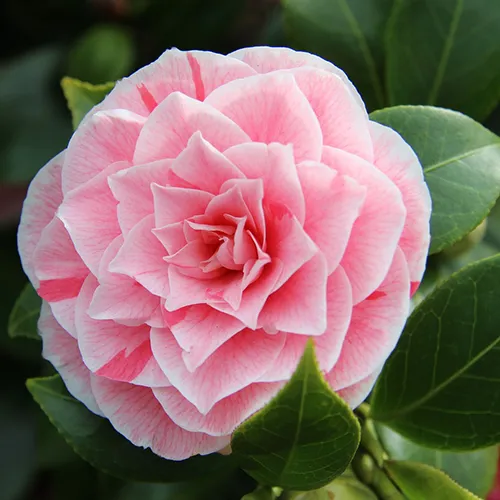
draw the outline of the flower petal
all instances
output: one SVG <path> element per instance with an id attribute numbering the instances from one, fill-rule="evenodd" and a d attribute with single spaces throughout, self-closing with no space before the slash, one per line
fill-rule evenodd
<path id="1" fill-rule="evenodd" d="M 241 331 L 219 347 L 193 374 L 188 371 L 182 359 L 182 351 L 171 332 L 167 329 L 159 329 L 153 328 L 151 334 L 152 349 L 156 358 L 165 372 L 172 385 L 202 413 L 206 414 L 217 402 L 256 381 L 267 370 L 277 357 L 282 348 L 285 338 L 283 334 L 269 335 L 261 330 L 254 331 L 247 329 Z"/>
<path id="2" fill-rule="evenodd" d="M 357 407 L 366 399 L 374 385 L 383 367 L 379 367 L 372 373 L 368 375 L 368 376 L 352 385 L 346 387 L 338 391 L 337 394 L 346 401 L 349 406 L 353 409 Z M 328 383 L 328 373 L 325 377 Z"/>
<path id="3" fill-rule="evenodd" d="M 394 130 L 374 122 L 370 122 L 370 128 L 375 150 L 375 157 L 374 162 L 375 166 L 387 175 L 400 190 L 407 213 L 405 224 L 399 244 L 407 260 L 412 283 L 420 283 L 424 271 L 430 239 L 429 224 L 431 209 L 431 199 L 423 175 L 423 171 L 417 156 L 407 143 Z"/>
<path id="4" fill-rule="evenodd" d="M 293 144 L 295 161 L 312 160 L 319 160 L 321 156 L 322 137 L 320 125 L 308 101 L 298 87 L 292 75 L 286 74 L 269 74 L 256 76 L 234 81 L 216 89 L 205 101 L 211 105 L 238 124 L 248 135 L 252 141 L 268 143 L 275 142 L 283 144 Z"/>
<path id="5" fill-rule="evenodd" d="M 349 278 L 353 289 L 353 301 L 357 303 L 369 296 L 381 283 L 389 269 L 402 232 L 406 215 L 406 210 L 399 190 L 391 180 L 372 165 L 356 156 L 337 149 L 325 146 L 322 161 L 342 175 L 346 175 L 355 179 L 357 183 L 367 188 L 366 198 L 360 214 L 354 223 L 348 243 L 341 263 Z"/>
<path id="6" fill-rule="evenodd" d="M 98 401 L 104 413 L 115 429 L 135 445 L 144 448 L 150 448 L 155 453 L 167 459 L 174 460 L 183 460 L 198 454 L 205 455 L 219 450 L 228 445 L 231 436 L 215 437 L 200 433 L 192 433 L 184 430 L 175 424 L 167 415 L 150 388 L 141 387 L 92 376 L 92 387 Z"/>
<path id="7" fill-rule="evenodd" d="M 321 253 L 317 253 L 314 257 L 307 262 L 296 272 L 275 292 L 268 298 L 259 317 L 258 324 L 267 331 L 282 331 L 299 334 L 310 335 L 320 335 L 325 332 L 327 325 L 327 308 L 326 293 L 328 277 L 325 258 Z"/>
<path id="8" fill-rule="evenodd" d="M 204 138 L 218 150 L 222 151 L 234 145 L 249 141 L 248 136 L 231 120 L 213 107 L 179 93 L 175 92 L 158 105 L 149 117 L 138 139 L 134 156 L 134 164 L 141 164 L 167 158 L 176 158 L 185 148 L 192 135 L 196 132 L 201 132 Z"/>
<path id="9" fill-rule="evenodd" d="M 112 164 L 118 162 L 131 162 L 134 153 L 135 145 L 145 121 L 143 117 L 122 109 L 102 111 L 95 113 L 81 123 L 71 139 L 65 156 L 62 174 L 62 188 L 65 195 L 70 191 L 84 184 L 105 170 Z"/>
<path id="10" fill-rule="evenodd" d="M 341 261 L 349 241 L 354 222 L 359 215 L 366 197 L 367 188 L 359 184 L 350 177 L 339 174 L 325 165 L 313 162 L 305 162 L 297 166 L 306 204 L 306 219 L 303 228 L 327 258 L 328 273 L 333 272 Z"/>
<path id="11" fill-rule="evenodd" d="M 150 327 L 146 325 L 134 327 L 125 326 L 110 320 L 95 320 L 89 316 L 87 312 L 98 283 L 92 275 L 85 282 L 77 302 L 75 319 L 78 336 L 78 344 L 85 364 L 90 370 L 98 375 L 115 380 L 124 381 L 139 385 L 152 386 L 161 386 L 168 385 L 168 381 L 156 362 L 152 354 L 150 344 Z"/>
<path id="12" fill-rule="evenodd" d="M 202 432 L 214 436 L 221 436 L 230 435 L 245 420 L 260 409 L 275 396 L 283 384 L 279 383 L 254 383 L 223 399 L 214 405 L 212 409 L 205 415 L 199 412 L 196 407 L 183 397 L 181 393 L 172 387 L 154 389 L 154 394 L 167 414 L 179 426 L 191 432 Z"/>
<path id="13" fill-rule="evenodd" d="M 90 372 L 83 362 L 78 346 L 77 341 L 65 331 L 53 316 L 47 303 L 43 301 L 40 317 L 38 324 L 38 329 L 43 341 L 43 349 L 42 356 L 50 362 L 62 377 L 69 392 L 95 414 L 102 415 L 91 388 L 90 377 Z"/>
<path id="14" fill-rule="evenodd" d="M 37 174 L 31 183 L 24 203 L 17 237 L 19 252 L 23 269 L 32 284 L 37 288 L 39 284 L 33 269 L 33 257 L 35 248 L 45 227 L 51 222 L 62 200 L 61 175 L 65 152 L 63 151 L 47 163 Z"/>
<path id="15" fill-rule="evenodd" d="M 338 361 L 328 376 L 329 383 L 336 390 L 342 389 L 358 382 L 366 377 L 384 363 L 394 348 L 400 336 L 409 312 L 410 294 L 410 284 L 407 264 L 402 252 L 398 247 L 389 271 L 383 282 L 375 294 L 356 305 L 353 309 L 351 322 Z"/>

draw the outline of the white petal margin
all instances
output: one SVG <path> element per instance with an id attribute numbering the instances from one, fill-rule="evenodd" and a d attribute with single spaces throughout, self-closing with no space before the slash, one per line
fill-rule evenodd
<path id="1" fill-rule="evenodd" d="M 43 301 L 38 327 L 40 335 L 43 341 L 43 348 L 42 353 L 43 357 L 49 361 L 59 373 L 63 380 L 68 390 L 73 396 L 84 404 L 89 410 L 98 415 L 103 415 L 92 392 L 90 380 L 90 372 L 83 362 L 76 339 L 75 339 L 63 329 L 55 319 L 47 303 Z"/>
<path id="2" fill-rule="evenodd" d="M 204 455 L 221 450 L 229 444 L 230 436 L 213 437 L 203 433 L 197 433 L 186 431 L 174 423 L 167 415 L 150 388 L 136 386 L 126 383 L 114 381 L 96 376 L 92 376 L 92 388 L 104 415 L 108 418 L 115 429 L 135 445 L 144 448 L 149 448 L 155 453 L 167 459 L 174 460 L 183 460 L 195 455 Z"/>
<path id="3" fill-rule="evenodd" d="M 349 406 L 354 409 L 360 405 L 364 401 L 371 391 L 384 365 L 378 368 L 372 373 L 360 381 L 352 385 L 338 391 L 337 394 L 346 401 Z M 328 376 L 326 378 L 328 382 Z"/>

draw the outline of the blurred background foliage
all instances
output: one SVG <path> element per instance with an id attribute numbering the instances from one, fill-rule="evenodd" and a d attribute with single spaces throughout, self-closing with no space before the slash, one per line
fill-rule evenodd
<path id="1" fill-rule="evenodd" d="M 448 46 L 439 29 L 449 21 L 453 0 L 302 0 L 268 0 L 84 0 L 2 0 L 0 9 L 0 162 L 0 376 L 0 500 L 60 500 L 67 499 L 166 500 L 237 499 L 254 488 L 252 481 L 242 473 L 188 485 L 157 485 L 126 483 L 97 472 L 73 453 L 31 399 L 24 385 L 26 378 L 51 373 L 51 367 L 41 359 L 39 341 L 8 339 L 7 327 L 10 310 L 26 281 L 16 251 L 16 230 L 22 203 L 30 180 L 43 165 L 66 145 L 72 133 L 71 119 L 59 84 L 65 75 L 96 84 L 114 81 L 157 58 L 167 48 L 200 49 L 226 53 L 245 46 L 260 45 L 289 46 L 319 54 L 343 68 L 359 89 L 370 111 L 392 104 L 437 104 L 466 112 L 498 134 L 500 130 L 500 9 L 496 0 L 465 0 L 465 8 L 474 4 L 475 11 L 455 27 L 455 43 Z M 471 261 L 500 251 L 500 208 L 495 207 L 479 243 L 465 244 L 456 251 L 431 258 L 422 293 L 452 272 Z M 435 56 L 441 52 L 442 44 L 446 45 L 448 65 Z M 394 12 L 400 2 L 406 9 Z"/>

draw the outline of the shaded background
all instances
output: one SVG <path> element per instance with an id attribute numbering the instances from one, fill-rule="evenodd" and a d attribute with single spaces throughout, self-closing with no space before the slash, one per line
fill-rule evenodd
<path id="1" fill-rule="evenodd" d="M 282 12 L 278 0 L 45 0 L 3 0 L 0 8 L 0 187 L 0 358 L 0 500 L 49 500 L 70 499 L 162 500 L 235 499 L 252 489 L 252 481 L 242 474 L 218 484 L 216 479 L 190 486 L 126 484 L 96 471 L 79 459 L 58 435 L 30 397 L 24 386 L 26 378 L 50 373 L 51 368 L 41 359 L 39 342 L 25 340 L 10 341 L 7 334 L 8 315 L 26 280 L 20 266 L 16 248 L 16 232 L 21 206 L 29 182 L 42 165 L 66 146 L 71 134 L 71 121 L 59 84 L 61 77 L 67 75 L 96 84 L 118 79 L 157 58 L 166 48 L 201 49 L 225 53 L 250 45 L 288 45 L 292 43 L 283 34 Z M 364 73 L 353 66 L 352 73 L 349 66 L 354 60 L 349 39 L 342 45 L 342 25 L 335 51 L 313 36 L 317 27 L 310 25 L 312 35 L 293 40 L 294 46 L 322 54 L 344 68 L 360 89 L 371 110 L 384 104 L 376 94 L 364 93 Z M 473 258 L 488 254 L 490 244 L 495 252 L 500 244 L 500 216 L 493 215 L 484 245 Z M 368 40 L 385 25 L 384 9 L 369 14 L 373 32 L 367 32 Z M 486 126 L 500 134 L 500 112 L 498 108 L 486 118 Z M 450 264 L 454 269 L 472 258 L 468 257 Z M 440 256 L 429 268 L 441 268 Z M 383 56 L 374 51 L 375 62 L 383 61 Z M 380 0 L 380 4 L 389 6 L 393 0 Z"/>

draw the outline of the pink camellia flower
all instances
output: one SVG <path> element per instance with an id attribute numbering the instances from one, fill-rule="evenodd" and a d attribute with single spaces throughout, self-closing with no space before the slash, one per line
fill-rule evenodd
<path id="1" fill-rule="evenodd" d="M 241 50 L 226 56 L 205 52 L 168 50 L 155 62 L 118 83 L 108 97 L 85 117 L 65 150 L 46 165 L 33 180 L 24 207 L 19 233 L 19 247 L 25 272 L 44 301 L 39 326 L 45 357 L 55 365 L 71 393 L 93 412 L 104 417 L 131 442 L 172 460 L 225 449 L 236 426 L 265 405 L 293 374 L 309 337 L 313 337 L 319 365 L 331 387 L 353 407 L 363 400 L 400 335 L 408 313 L 410 296 L 422 278 L 429 241 L 430 198 L 417 157 L 397 133 L 369 120 L 360 97 L 342 71 L 319 57 L 286 49 L 261 47 Z"/>

